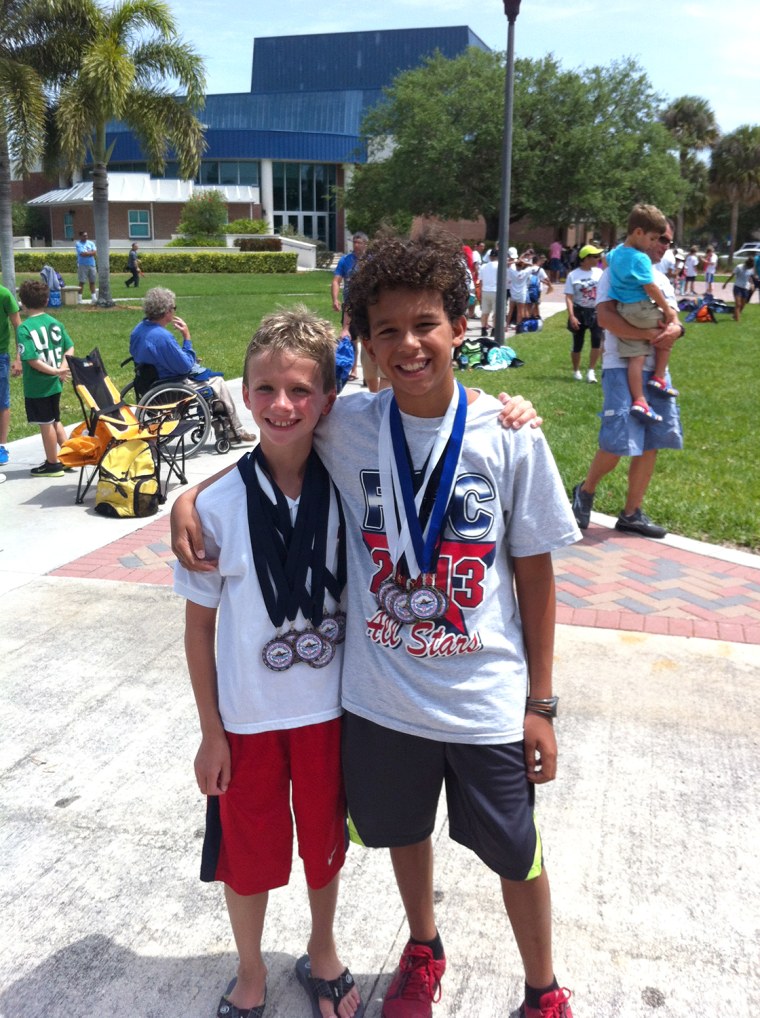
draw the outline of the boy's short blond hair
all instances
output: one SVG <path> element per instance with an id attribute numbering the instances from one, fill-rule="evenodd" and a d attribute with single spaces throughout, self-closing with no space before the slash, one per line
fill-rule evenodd
<path id="1" fill-rule="evenodd" d="M 289 354 L 313 360 L 318 365 L 324 393 L 328 393 L 336 388 L 336 341 L 333 326 L 329 321 L 320 318 L 301 303 L 289 309 L 281 309 L 264 317 L 249 343 L 245 355 L 243 369 L 243 380 L 247 384 L 249 364 L 252 358 L 260 353 L 277 354 Z"/>
<path id="2" fill-rule="evenodd" d="M 637 227 L 647 233 L 654 232 L 658 232 L 662 233 L 667 227 L 667 220 L 664 214 L 655 206 L 646 204 L 637 204 L 632 210 L 628 218 L 627 231 L 630 235 Z"/>

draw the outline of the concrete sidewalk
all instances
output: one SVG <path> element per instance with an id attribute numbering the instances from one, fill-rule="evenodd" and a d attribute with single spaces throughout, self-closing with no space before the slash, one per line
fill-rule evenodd
<path id="1" fill-rule="evenodd" d="M 27 473 L 39 460 L 39 437 L 12 443 L 7 482 L 0 487 L 0 578 L 3 741 L 0 750 L 2 845 L 0 1000 L 1 1017 L 210 1018 L 237 962 L 220 889 L 197 882 L 204 809 L 191 769 L 199 735 L 182 650 L 183 607 L 167 586 L 166 511 L 147 522 L 101 519 L 87 506 L 74 506 L 75 475 L 41 482 Z M 760 995 L 758 968 L 759 871 L 757 649 L 753 642 L 692 638 L 621 628 L 558 625 L 555 682 L 561 699 L 559 779 L 539 792 L 539 815 L 553 887 L 557 975 L 572 990 L 575 1018 L 744 1014 Z M 507 1018 L 522 1000 L 521 965 L 505 920 L 495 877 L 449 838 L 443 807 L 436 832 L 438 920 L 449 958 L 437 1018 Z M 368 1002 L 367 1018 L 376 1018 L 407 933 L 386 852 L 351 847 L 337 921 L 339 947 Z M 308 913 L 299 862 L 295 859 L 291 886 L 272 893 L 265 936 L 269 974 L 267 1018 L 309 1018 L 309 1006 L 293 975 L 294 960 L 305 950 Z M 614 583 L 630 567 L 602 519 L 593 520 L 601 539 L 581 544 L 573 576 Z M 70 564 L 118 547 L 142 564 L 142 548 L 154 555 L 126 580 L 62 575 Z M 688 554 L 740 570 L 743 593 L 759 586 L 755 556 L 727 564 L 720 549 L 694 547 Z M 189 479 L 196 481 L 230 460 L 206 451 L 188 462 Z M 631 537 L 639 563 L 684 549 Z M 726 586 L 700 594 L 720 612 Z M 616 553 L 615 572 L 605 572 Z"/>

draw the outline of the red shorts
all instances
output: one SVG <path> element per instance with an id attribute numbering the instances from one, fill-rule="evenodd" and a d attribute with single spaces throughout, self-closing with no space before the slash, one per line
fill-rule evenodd
<path id="1" fill-rule="evenodd" d="M 231 754 L 231 782 L 225 795 L 208 797 L 206 830 L 200 879 L 224 881 L 239 895 L 258 894 L 289 883 L 293 850 L 293 813 L 295 817 L 299 851 L 308 886 L 316 890 L 328 885 L 344 864 L 347 839 L 345 798 L 340 761 L 341 717 L 331 721 L 300 728 L 246 735 L 227 733 Z"/>

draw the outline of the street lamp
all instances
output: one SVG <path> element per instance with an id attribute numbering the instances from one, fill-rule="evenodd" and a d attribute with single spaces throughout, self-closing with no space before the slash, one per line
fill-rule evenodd
<path id="1" fill-rule="evenodd" d="M 507 254 L 508 248 L 511 190 L 512 134 L 514 79 L 514 36 L 515 22 L 519 12 L 521 0 L 503 0 L 508 27 L 505 86 L 503 145 L 502 150 L 500 220 L 498 244 L 499 250 L 495 320 L 495 338 L 499 345 L 504 345 L 505 335 L 506 301 L 508 259 Z"/>

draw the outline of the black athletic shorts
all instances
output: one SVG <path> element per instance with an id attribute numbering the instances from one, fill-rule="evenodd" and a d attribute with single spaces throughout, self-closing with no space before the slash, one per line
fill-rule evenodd
<path id="1" fill-rule="evenodd" d="M 438 742 L 385 728 L 351 713 L 343 714 L 343 768 L 350 816 L 363 843 L 369 847 L 400 847 L 420 843 L 433 833 L 439 796 L 445 781 L 450 838 L 472 850 L 490 869 L 505 879 L 521 881 L 534 878 L 541 872 L 542 858 L 541 840 L 534 817 L 535 787 L 527 780 L 523 741 L 501 745 L 480 745 Z"/>
<path id="2" fill-rule="evenodd" d="M 44 424 L 57 423 L 60 419 L 60 393 L 50 396 L 25 398 L 25 407 L 28 423 Z"/>

